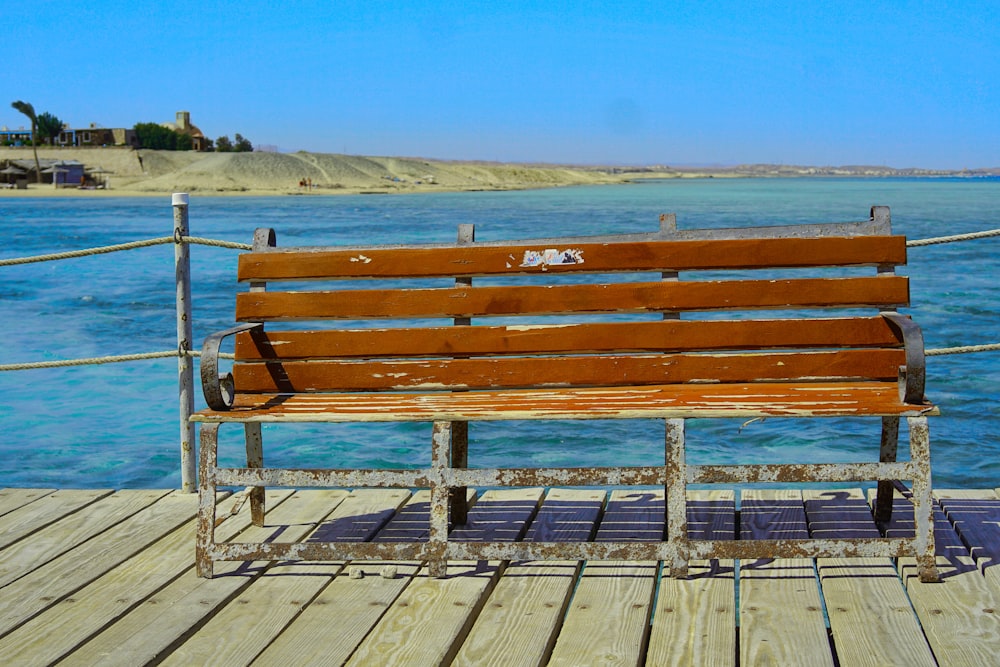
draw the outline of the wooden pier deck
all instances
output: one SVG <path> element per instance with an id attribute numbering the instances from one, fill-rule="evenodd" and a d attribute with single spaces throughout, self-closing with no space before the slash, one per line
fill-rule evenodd
<path id="1" fill-rule="evenodd" d="M 942 584 L 920 584 L 912 562 L 883 559 L 800 559 L 694 562 L 689 580 L 662 578 L 658 562 L 500 562 L 451 564 L 447 579 L 431 579 L 418 563 L 223 563 L 212 581 L 196 578 L 193 565 L 195 497 L 174 491 L 7 489 L 0 491 L 0 655 L 6 665 L 212 664 L 217 665 L 635 665 L 986 665 L 1000 660 L 1000 545 L 1000 497 L 993 491 L 938 491 L 937 534 Z M 515 489 L 482 493 L 458 533 L 465 539 L 598 540 L 663 534 L 663 491 L 633 491 Z M 222 523 L 219 531 L 234 540 L 395 539 L 424 535 L 428 508 L 426 492 L 364 490 L 269 491 L 266 527 L 250 526 L 247 507 Z M 691 492 L 688 518 L 698 535 L 713 538 L 743 536 L 867 535 L 877 530 L 861 490 L 818 491 L 758 490 L 741 492 L 738 505 L 732 491 Z M 221 498 L 221 512 L 228 514 L 241 497 Z M 893 531 L 907 523 L 906 511 L 897 511 Z"/>

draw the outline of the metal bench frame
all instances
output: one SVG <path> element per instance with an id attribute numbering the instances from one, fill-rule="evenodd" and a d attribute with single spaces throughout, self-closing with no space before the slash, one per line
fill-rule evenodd
<path id="1" fill-rule="evenodd" d="M 938 410 L 924 401 L 923 339 L 917 324 L 895 312 L 884 312 L 905 341 L 906 367 L 900 369 L 900 397 L 914 409 L 883 417 L 879 462 L 824 464 L 688 465 L 685 459 L 685 420 L 705 416 L 695 411 L 642 415 L 662 419 L 665 425 L 664 465 L 580 468 L 469 468 L 467 422 L 445 413 L 424 421 L 433 421 L 430 468 L 408 470 L 265 469 L 260 424 L 268 421 L 267 416 L 242 417 L 224 410 L 234 397 L 230 378 L 218 371 L 218 353 L 223 340 L 237 333 L 261 328 L 260 323 L 246 323 L 207 338 L 201 359 L 204 392 L 211 407 L 192 418 L 200 423 L 200 502 L 197 546 L 198 575 L 211 578 L 215 560 L 426 560 L 432 576 L 445 576 L 448 560 L 654 560 L 667 562 L 672 577 L 686 577 L 689 560 L 716 558 L 835 557 L 917 557 L 921 580 L 936 581 L 928 417 Z M 696 540 L 687 537 L 686 485 L 805 482 L 852 482 L 878 480 L 878 495 L 874 510 L 876 522 L 889 522 L 893 492 L 903 491 L 914 507 L 915 531 L 911 537 L 848 539 Z M 653 542 L 458 542 L 449 540 L 449 526 L 466 522 L 466 487 L 584 486 L 663 486 L 666 496 L 666 536 Z M 218 486 L 247 487 L 254 524 L 263 525 L 264 487 L 394 487 L 430 489 L 430 516 L 426 541 L 345 543 L 216 543 L 216 490 Z M 657 233 L 602 238 L 596 240 L 616 241 L 879 235 L 890 234 L 888 207 L 873 207 L 871 219 L 866 222 L 783 227 L 680 231 L 672 215 L 663 216 Z M 242 468 L 218 467 L 218 431 L 223 422 L 244 424 L 248 465 Z M 896 461 L 901 418 L 908 422 L 910 461 Z M 258 229 L 253 252 L 264 252 L 275 245 L 273 232 Z M 472 244 L 472 226 L 462 226 L 460 241 Z M 582 239 L 550 239 L 537 242 L 564 246 Z M 350 421 L 344 417 L 324 418 L 314 415 L 314 421 Z M 897 480 L 912 480 L 911 491 Z M 602 413 L 577 417 L 607 418 Z"/>

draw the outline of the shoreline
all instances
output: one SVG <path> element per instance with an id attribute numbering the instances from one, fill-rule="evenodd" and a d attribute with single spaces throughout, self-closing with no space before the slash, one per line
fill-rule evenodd
<path id="1" fill-rule="evenodd" d="M 29 183 L 27 189 L 0 189 L 0 197 L 126 197 L 161 196 L 179 191 L 202 196 L 327 196 L 369 194 L 374 195 L 458 192 L 531 190 L 584 185 L 616 185 L 648 180 L 735 178 L 819 178 L 966 177 L 1000 177 L 1000 168 L 955 171 L 867 166 L 822 167 L 760 164 L 725 167 L 607 166 L 505 163 L 436 160 L 420 158 L 363 156 L 317 153 L 196 153 L 123 148 L 42 148 L 37 151 L 40 161 L 77 160 L 88 170 L 99 170 L 110 183 L 110 189 L 55 188 L 50 184 Z M 34 160 L 31 148 L 0 147 L 0 162 Z"/>

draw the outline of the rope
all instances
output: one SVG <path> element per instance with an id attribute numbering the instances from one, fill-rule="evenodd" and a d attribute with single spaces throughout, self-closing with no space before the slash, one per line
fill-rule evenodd
<path id="1" fill-rule="evenodd" d="M 89 256 L 177 242 L 241 250 L 252 250 L 252 246 L 247 244 L 197 237 L 183 236 L 179 240 L 174 237 L 161 237 L 100 247 L 18 258 L 0 259 L 0 266 L 7 266 L 75 258 Z"/>
<path id="2" fill-rule="evenodd" d="M 971 353 L 987 351 L 995 351 L 1000 350 L 1000 342 L 993 344 L 989 344 L 969 346 L 962 346 L 947 348 L 931 349 L 925 350 L 925 356 L 940 356 L 945 355 Z"/>
<path id="3" fill-rule="evenodd" d="M 190 358 L 201 357 L 201 351 L 182 351 L 172 350 L 168 351 L 144 353 L 64 360 L 7 364 L 0 365 L 0 372 L 7 371 L 29 370 L 78 366 L 87 365 L 96 365 L 152 359 L 186 356 Z M 233 359 L 234 355 L 230 353 L 221 353 L 219 358 Z"/>
<path id="4" fill-rule="evenodd" d="M 199 237 L 185 236 L 180 238 L 170 237 L 161 237 L 106 246 L 27 257 L 0 259 L 0 266 L 9 266 L 82 257 L 178 242 L 247 251 L 252 250 L 252 246 L 248 244 Z M 1000 236 L 1000 229 L 979 232 L 907 241 L 907 247 L 916 247 Z"/>
<path id="5" fill-rule="evenodd" d="M 16 265 L 47 261 L 67 259 L 108 253 L 170 243 L 174 242 L 174 237 L 159 237 L 156 238 L 94 248 L 35 256 L 18 258 L 0 259 L 0 266 Z"/>
<path id="6" fill-rule="evenodd" d="M 963 234 L 925 239 L 907 241 L 907 247 L 917 247 L 945 243 L 1000 236 L 1000 229 Z"/>
<path id="7" fill-rule="evenodd" d="M 197 244 L 216 247 L 248 251 L 252 250 L 253 246 L 248 244 L 197 237 L 185 236 L 181 241 L 190 244 Z"/>
<path id="8" fill-rule="evenodd" d="M 0 259 L 0 266 L 8 266 L 81 257 L 173 243 L 185 243 L 240 250 L 252 250 L 252 245 L 200 237 L 172 237 L 162 237 L 92 248 L 27 257 Z M 158 352 L 51 361 L 0 365 L 0 372 L 7 371 L 95 365 L 161 358 L 186 356 L 191 358 L 200 357 L 200 351 L 165 351 Z M 1000 229 L 979 232 L 907 241 L 907 247 L 916 247 L 1000 236 Z M 938 356 L 1000 350 L 1000 344 L 990 344 L 925 350 L 925 356 Z M 234 355 L 222 353 L 219 358 L 233 359 Z"/>
<path id="9" fill-rule="evenodd" d="M 29 370 L 90 365 L 96 365 L 143 360 L 184 356 L 191 358 L 199 358 L 202 352 L 195 350 L 182 352 L 174 351 L 169 351 L 133 354 L 40 362 L 21 363 L 0 365 L 0 372 L 6 371 Z M 973 353 L 988 351 L 1000 351 L 1000 343 L 930 349 L 925 350 L 925 356 L 938 356 Z M 235 355 L 231 353 L 220 353 L 219 358 L 233 360 Z"/>

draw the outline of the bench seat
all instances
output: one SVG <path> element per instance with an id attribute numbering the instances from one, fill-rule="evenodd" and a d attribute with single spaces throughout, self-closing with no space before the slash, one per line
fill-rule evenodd
<path id="1" fill-rule="evenodd" d="M 482 391 L 454 393 L 388 393 L 239 395 L 229 411 L 197 414 L 193 420 L 204 422 L 382 422 L 476 421 L 558 419 L 630 419 L 794 417 L 844 417 L 853 416 L 908 417 L 939 414 L 936 406 L 908 404 L 900 401 L 897 382 L 866 383 L 831 382 L 802 384 L 776 383 L 660 385 L 598 388 Z"/>

